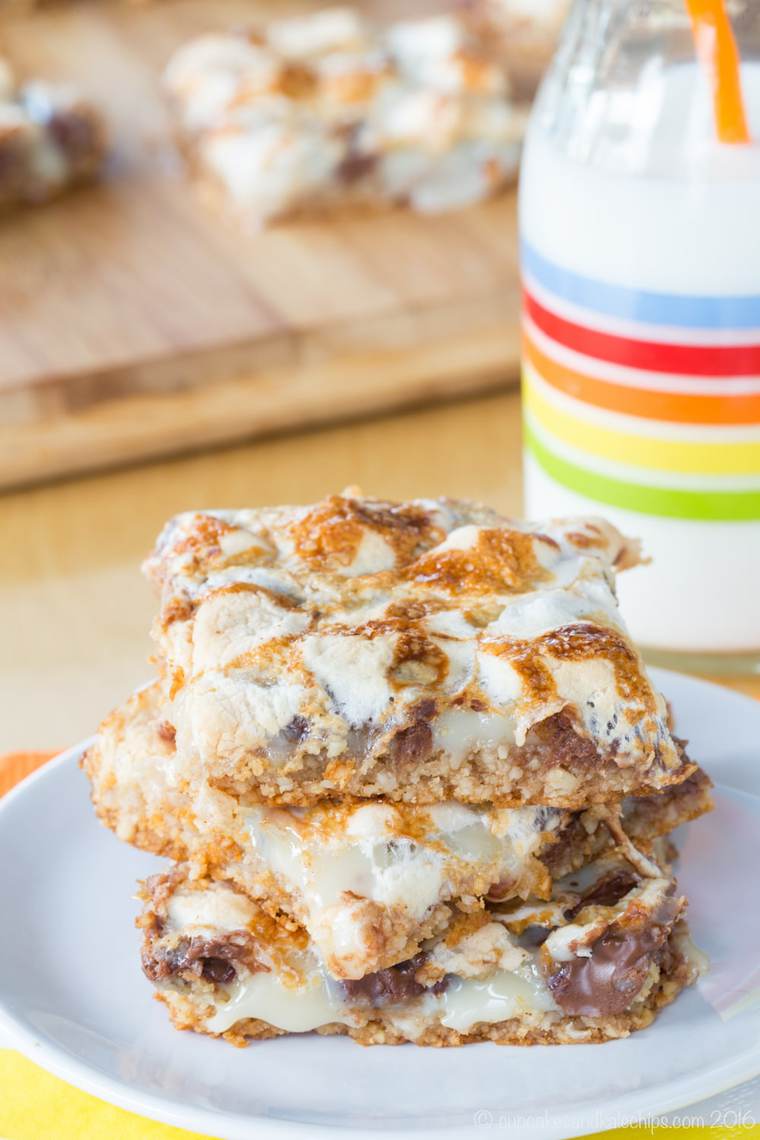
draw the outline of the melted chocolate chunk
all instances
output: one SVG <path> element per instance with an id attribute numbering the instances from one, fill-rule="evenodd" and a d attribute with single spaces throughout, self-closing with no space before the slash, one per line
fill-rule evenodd
<path id="1" fill-rule="evenodd" d="M 411 711 L 413 722 L 410 726 L 397 732 L 391 741 L 389 750 L 392 761 L 399 765 L 424 763 L 433 752 L 433 730 L 429 722 L 436 714 L 436 702 L 430 698 L 420 701 Z"/>
<path id="2" fill-rule="evenodd" d="M 361 979 L 341 981 L 341 984 L 347 999 L 377 1008 L 390 1004 L 411 1000 L 427 992 L 441 994 L 449 983 L 446 977 L 430 986 L 424 986 L 416 980 L 415 975 L 426 959 L 426 955 L 421 953 L 403 963 L 366 975 Z"/>
<path id="3" fill-rule="evenodd" d="M 572 921 L 585 906 L 613 906 L 640 882 L 639 877 L 632 871 L 621 869 L 604 874 L 581 898 L 577 904 L 564 913 L 568 921 Z"/>
<path id="4" fill-rule="evenodd" d="M 597 748 L 593 741 L 582 734 L 569 714 L 563 711 L 552 715 L 538 725 L 533 731 L 544 749 L 551 755 L 552 764 L 576 772 L 583 771 L 598 766 L 600 758 Z"/>
<path id="5" fill-rule="evenodd" d="M 253 947 L 251 937 L 244 931 L 237 931 L 223 939 L 205 939 L 201 937 L 182 938 L 171 947 L 154 946 L 143 954 L 142 963 L 143 969 L 149 979 L 154 982 L 168 978 L 180 973 L 187 973 L 217 983 L 225 984 L 233 980 L 236 973 L 234 961 L 246 961 L 249 966 L 253 965 Z"/>
<path id="6" fill-rule="evenodd" d="M 390 750 L 392 759 L 394 763 L 401 765 L 422 763 L 431 755 L 433 744 L 433 734 L 431 726 L 425 722 L 420 721 L 407 728 L 396 733 L 391 743 Z"/>
<path id="7" fill-rule="evenodd" d="M 649 926 L 633 929 L 614 924 L 592 945 L 590 956 L 561 963 L 546 979 L 554 999 L 566 1014 L 577 1016 L 607 1017 L 622 1013 L 630 1007 L 644 984 L 652 962 L 661 951 L 667 939 L 671 924 L 678 910 L 678 903 L 671 899 L 664 903 Z"/>
<path id="8" fill-rule="evenodd" d="M 227 984 L 233 981 L 236 975 L 236 971 L 234 965 L 229 961 L 222 958 L 215 957 L 203 958 L 202 975 L 206 980 L 219 984 Z"/>

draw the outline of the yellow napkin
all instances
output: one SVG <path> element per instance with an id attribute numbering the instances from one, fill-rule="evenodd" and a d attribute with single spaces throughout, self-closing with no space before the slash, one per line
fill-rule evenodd
<path id="1" fill-rule="evenodd" d="M 108 1104 L 71 1086 L 40 1068 L 13 1050 L 3 1048 L 0 1052 L 0 1136 L 5 1140 L 202 1140 L 198 1134 L 151 1121 Z"/>
<path id="2" fill-rule="evenodd" d="M 199 1134 L 157 1123 L 108 1104 L 71 1086 L 40 1068 L 13 1050 L 0 1048 L 0 1140 L 146 1140 L 203 1140 Z M 652 1140 L 653 1135 L 676 1135 L 682 1140 L 760 1140 L 760 1125 L 756 1126 L 685 1128 L 671 1129 L 637 1126 L 596 1134 L 598 1140 Z M 51 753 L 21 753 L 0 759 L 0 795 L 50 757 Z M 484 1140 L 509 1135 L 496 1120 L 492 1126 L 483 1128 Z"/>
<path id="3" fill-rule="evenodd" d="M 12 1050 L 0 1050 L 0 1137 L 4 1140 L 201 1140 L 201 1135 L 154 1122 L 112 1106 L 74 1088 L 47 1073 Z M 683 1140 L 759 1140 L 760 1126 L 684 1128 L 650 1128 L 646 1126 L 635 1126 L 596 1134 L 596 1140 L 652 1140 L 653 1136 Z M 496 1124 L 482 1129 L 484 1138 L 508 1137 L 509 1132 Z"/>

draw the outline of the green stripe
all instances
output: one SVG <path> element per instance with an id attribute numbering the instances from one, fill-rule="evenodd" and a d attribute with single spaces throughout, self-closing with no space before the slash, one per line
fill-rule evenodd
<path id="1" fill-rule="evenodd" d="M 525 436 L 529 449 L 539 464 L 554 480 L 575 492 L 602 503 L 640 513 L 675 518 L 709 521 L 754 521 L 760 519 L 760 491 L 695 491 L 625 482 L 584 469 L 559 457 L 545 447 L 526 423 Z"/>

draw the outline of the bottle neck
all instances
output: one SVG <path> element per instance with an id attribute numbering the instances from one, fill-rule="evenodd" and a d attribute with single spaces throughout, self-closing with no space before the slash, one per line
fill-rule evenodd
<path id="1" fill-rule="evenodd" d="M 672 136 L 671 146 L 684 152 L 684 160 L 715 138 L 709 78 L 698 65 L 692 24 L 685 0 L 574 0 L 558 51 L 537 96 L 531 128 L 547 137 L 559 151 L 581 162 L 605 162 L 639 171 L 661 161 L 657 148 Z M 731 18 L 743 63 L 754 64 L 760 59 L 760 0 L 731 0 Z M 757 84 L 752 84 L 746 99 L 750 119 L 758 117 Z M 671 120 L 682 115 L 681 127 Z"/>

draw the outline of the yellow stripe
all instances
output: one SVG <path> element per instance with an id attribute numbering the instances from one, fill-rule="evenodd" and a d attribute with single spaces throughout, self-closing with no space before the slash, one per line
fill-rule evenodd
<path id="1" fill-rule="evenodd" d="M 669 472 L 711 475 L 760 475 L 760 441 L 716 442 L 689 442 L 665 439 L 608 429 L 586 421 L 558 407 L 541 394 L 525 372 L 523 378 L 523 402 L 541 426 L 561 441 L 591 455 L 614 462 Z"/>

